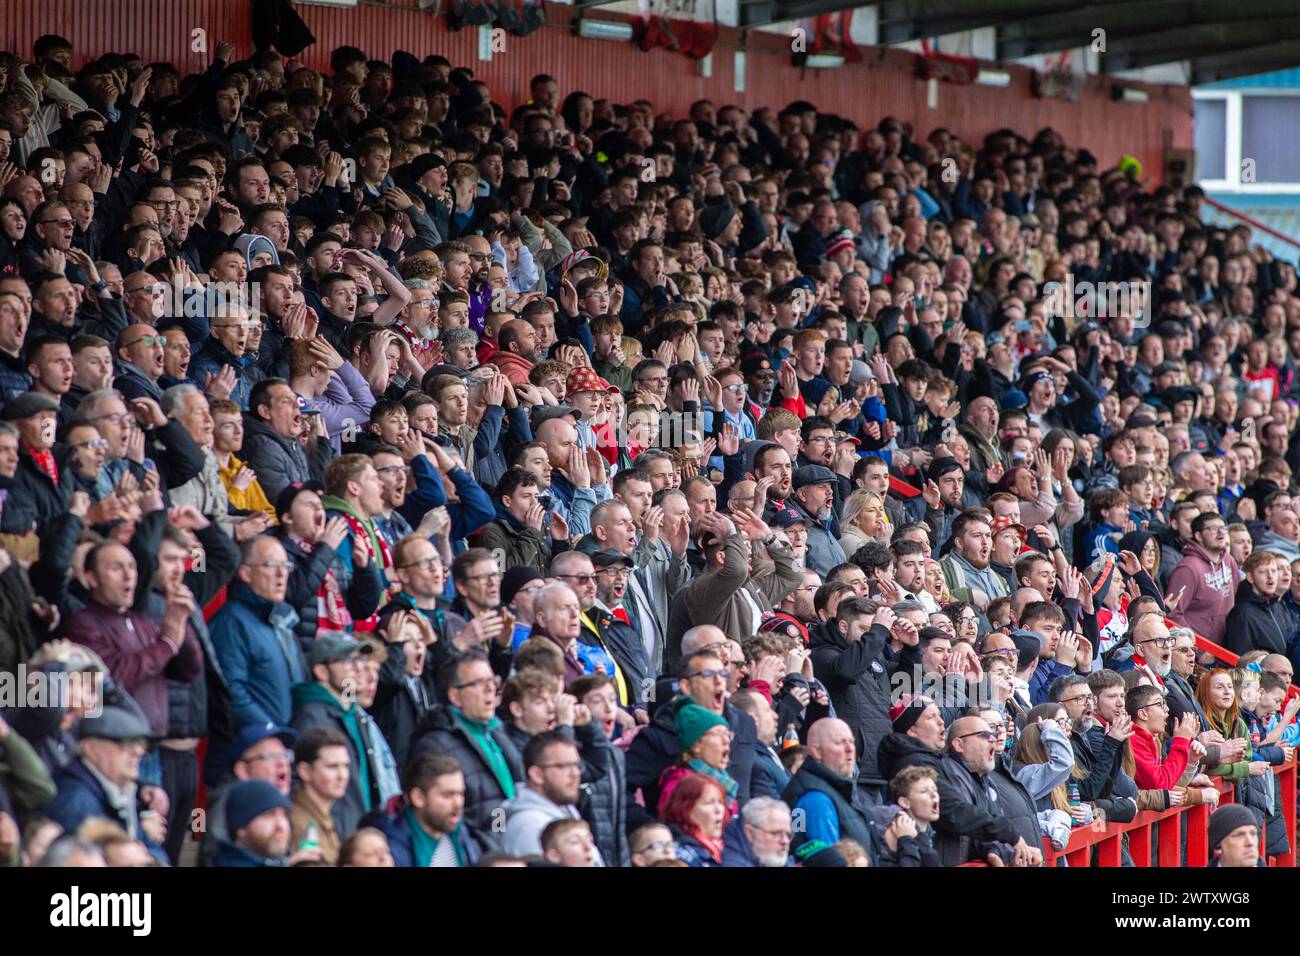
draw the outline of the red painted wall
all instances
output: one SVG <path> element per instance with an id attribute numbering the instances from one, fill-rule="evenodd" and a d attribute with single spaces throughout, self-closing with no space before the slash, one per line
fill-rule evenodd
<path id="1" fill-rule="evenodd" d="M 551 6 L 547 26 L 526 38 L 506 36 L 507 51 L 488 62 L 478 62 L 476 30 L 448 31 L 444 20 L 418 10 L 413 0 L 346 8 L 296 6 L 318 39 L 303 55 L 306 64 L 325 69 L 331 48 L 350 43 L 380 57 L 400 48 L 420 56 L 435 52 L 473 68 L 507 110 L 527 96 L 527 80 L 537 72 L 550 72 L 560 83 L 562 93 L 576 88 L 621 102 L 649 96 L 659 108 L 681 116 L 695 98 L 778 107 L 798 97 L 867 125 L 888 114 L 912 122 L 919 135 L 940 124 L 975 143 L 987 132 L 1005 125 L 1030 136 L 1046 124 L 1058 129 L 1070 144 L 1088 147 L 1106 165 L 1128 152 L 1138 157 L 1149 176 L 1159 177 L 1165 146 L 1192 146 L 1191 96 L 1186 86 L 1149 86 L 1148 104 L 1114 103 L 1100 78 L 1092 77 L 1079 103 L 1035 99 L 1029 92 L 1028 71 L 1012 67 L 1013 85 L 1004 89 L 939 84 L 937 109 L 927 108 L 925 81 L 915 78 L 912 54 L 894 50 L 867 49 L 864 63 L 826 71 L 799 71 L 789 64 L 788 43 L 780 36 L 724 30 L 713 56 L 713 76 L 698 77 L 699 64 L 664 51 L 642 52 L 630 44 L 578 39 L 569 28 L 573 7 Z M 184 71 L 204 68 L 209 57 L 191 51 L 192 30 L 205 29 L 209 50 L 227 38 L 245 55 L 251 49 L 248 0 L 0 0 L 0 36 L 8 48 L 29 52 L 32 39 L 47 31 L 61 34 L 73 41 L 78 63 L 108 50 L 134 50 L 147 60 L 168 59 Z M 733 50 L 747 50 L 746 90 L 734 93 Z"/>

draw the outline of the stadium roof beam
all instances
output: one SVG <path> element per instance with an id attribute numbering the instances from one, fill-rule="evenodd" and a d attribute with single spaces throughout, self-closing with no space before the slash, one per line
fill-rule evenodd
<path id="1" fill-rule="evenodd" d="M 1193 58 L 1190 62 L 1190 85 L 1199 85 L 1243 76 L 1270 72 L 1294 67 L 1300 63 L 1300 41 L 1286 41 L 1236 49 L 1229 53 Z"/>
<path id="2" fill-rule="evenodd" d="M 1172 62 L 1225 55 L 1246 48 L 1300 39 L 1300 18 L 1260 23 L 1198 27 L 1186 30 L 1171 30 L 1138 38 L 1125 38 L 1117 44 L 1109 42 L 1106 54 L 1101 57 L 1100 65 L 1105 73 L 1137 69 Z"/>
<path id="3" fill-rule="evenodd" d="M 1195 84 L 1300 65 L 1300 44 L 1295 43 L 1300 17 L 1293 0 L 1107 0 L 886 0 L 876 5 L 879 44 L 888 45 L 987 27 L 997 28 L 999 58 L 1005 60 L 1091 45 L 1095 28 L 1106 29 L 1106 50 L 1100 65 L 1108 73 L 1152 65 L 1189 61 Z M 745 28 L 849 9 L 860 4 L 850 0 L 740 0 L 740 27 Z"/>
<path id="4" fill-rule="evenodd" d="M 836 12 L 860 6 L 862 4 L 840 0 L 794 0 L 794 2 L 782 2 L 782 0 L 741 0 L 738 27 L 743 28 L 753 28 L 781 21 Z"/>
<path id="5" fill-rule="evenodd" d="M 1054 16 L 1067 15 L 1089 5 L 1078 0 L 995 0 L 991 3 L 986 0 L 888 0 L 878 5 L 878 34 L 881 44 L 896 44 L 940 35 L 1002 24 L 1040 15 Z M 1122 0 L 1097 0 L 1101 4 L 1109 6 Z"/>
<path id="6" fill-rule="evenodd" d="M 1028 18 L 998 25 L 998 54 L 1005 59 L 1014 59 L 1087 46 L 1092 42 L 1094 29 L 1106 30 L 1107 51 L 1141 45 L 1149 39 L 1158 39 L 1161 34 L 1180 29 L 1240 29 L 1253 25 L 1250 21 L 1287 19 L 1296 15 L 1295 0 L 1242 0 L 1226 8 L 1220 0 L 1158 0 L 1119 7 L 1090 4 L 1074 13 Z"/>

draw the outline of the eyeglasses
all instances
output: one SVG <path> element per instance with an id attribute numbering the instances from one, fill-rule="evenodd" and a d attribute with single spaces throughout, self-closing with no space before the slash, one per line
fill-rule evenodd
<path id="1" fill-rule="evenodd" d="M 475 688 L 485 690 L 494 690 L 499 687 L 501 682 L 498 676 L 495 675 L 470 681 L 455 685 L 455 689 Z"/>
<path id="2" fill-rule="evenodd" d="M 106 439 L 100 438 L 92 438 L 81 442 L 73 443 L 72 448 L 89 448 L 93 450 L 99 450 L 106 449 L 109 443 Z"/>
<path id="3" fill-rule="evenodd" d="M 62 229 L 71 229 L 74 225 L 74 221 L 70 218 L 64 219 L 49 219 L 40 221 L 38 224 L 49 225 L 54 225 Z"/>
<path id="4" fill-rule="evenodd" d="M 125 413 L 108 413 L 96 417 L 91 421 L 109 421 L 119 427 L 132 420 L 132 415 Z"/>
<path id="5" fill-rule="evenodd" d="M 766 834 L 782 842 L 787 842 L 792 840 L 793 836 L 792 830 L 786 828 L 778 829 L 771 829 L 755 826 L 754 829 Z"/>
<path id="6" fill-rule="evenodd" d="M 833 436 L 821 436 L 819 437 L 805 439 L 805 444 L 812 445 L 818 444 L 823 445 L 828 444 L 834 441 Z"/>
<path id="7" fill-rule="evenodd" d="M 1175 638 L 1171 637 L 1159 637 L 1140 642 L 1143 644 L 1153 644 L 1161 648 L 1165 648 L 1172 647 L 1175 642 Z"/>
<path id="8" fill-rule="evenodd" d="M 243 761 L 247 763 L 265 761 L 278 761 L 291 762 L 293 757 L 293 753 L 286 749 L 271 752 L 253 757 L 247 758 Z"/>
<path id="9" fill-rule="evenodd" d="M 561 580 L 571 580 L 583 584 L 591 584 L 595 582 L 596 578 L 596 574 L 576 574 L 554 575 Z"/>
<path id="10" fill-rule="evenodd" d="M 1087 694 L 1061 700 L 1062 704 L 1078 703 L 1085 702 L 1096 702 L 1096 697 L 1092 693 Z"/>
<path id="11" fill-rule="evenodd" d="M 470 253 L 469 258 L 473 261 L 486 261 L 491 257 L 487 254 L 475 253 Z"/>
<path id="12" fill-rule="evenodd" d="M 147 347 L 162 346 L 166 346 L 166 338 L 158 334 L 158 336 L 144 336 L 131 342 L 123 346 L 123 348 L 130 348 L 138 344 L 142 344 Z"/>
<path id="13" fill-rule="evenodd" d="M 166 286 L 159 284 L 149 284 L 126 290 L 128 294 L 140 293 L 142 292 L 149 295 L 153 295 L 160 294 L 165 291 Z"/>
<path id="14" fill-rule="evenodd" d="M 631 568 L 616 566 L 611 566 L 602 569 L 596 573 L 597 575 L 604 574 L 625 578 L 629 576 L 631 572 Z"/>
<path id="15" fill-rule="evenodd" d="M 436 556 L 412 561 L 403 565 L 397 566 L 397 569 L 406 569 L 417 568 L 423 570 L 430 570 L 441 563 L 441 557 Z"/>
<path id="16" fill-rule="evenodd" d="M 393 465 L 375 469 L 378 475 L 403 473 L 406 469 L 404 465 Z"/>
<path id="17" fill-rule="evenodd" d="M 730 742 L 735 739 L 735 733 L 729 729 L 720 727 L 715 727 L 702 736 L 713 736 Z"/>
<path id="18" fill-rule="evenodd" d="M 1145 708 L 1159 708 L 1168 711 L 1169 709 L 1169 704 L 1163 699 L 1156 699 L 1145 705 L 1142 706 Z"/>
<path id="19" fill-rule="evenodd" d="M 259 567 L 268 569 L 274 571 L 289 571 L 292 567 L 292 563 L 288 561 L 281 561 L 273 560 L 255 564 L 248 565 L 251 567 Z"/>
<path id="20" fill-rule="evenodd" d="M 723 391 L 732 392 L 738 394 L 746 393 L 749 387 L 743 383 L 737 383 L 729 385 L 723 387 Z"/>
<path id="21" fill-rule="evenodd" d="M 464 578 L 465 583 L 477 583 L 501 579 L 503 575 L 499 570 L 493 572 L 476 575 L 468 576 Z"/>
<path id="22" fill-rule="evenodd" d="M 982 730 L 961 735 L 958 736 L 958 739 L 963 739 L 967 737 L 977 736 L 987 741 L 992 741 L 996 739 L 997 734 L 991 730 Z"/>
<path id="23" fill-rule="evenodd" d="M 732 675 L 731 669 L 721 670 L 706 669 L 688 675 L 688 679 L 700 678 L 729 680 Z"/>
<path id="24" fill-rule="evenodd" d="M 660 377 L 648 377 L 640 382 L 642 385 L 658 387 L 667 385 L 668 379 L 666 376 Z"/>
<path id="25" fill-rule="evenodd" d="M 639 849 L 631 852 L 638 854 L 644 854 L 651 851 L 675 854 L 677 846 L 675 842 L 671 841 L 663 842 L 658 841 L 649 843 Z"/>

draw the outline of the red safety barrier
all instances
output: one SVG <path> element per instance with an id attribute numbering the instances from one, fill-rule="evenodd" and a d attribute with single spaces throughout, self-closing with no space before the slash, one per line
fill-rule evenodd
<path id="1" fill-rule="evenodd" d="M 1186 867 L 1199 867 L 1208 865 L 1208 823 L 1210 807 L 1207 803 L 1161 811 L 1141 811 L 1128 823 L 1113 822 L 1075 829 L 1067 846 L 1057 851 L 1048 839 L 1043 840 L 1044 866 L 1055 866 L 1062 857 L 1070 867 L 1118 867 L 1122 865 L 1123 838 L 1128 837 L 1129 853 L 1135 867 L 1175 867 L 1183 865 L 1180 833 L 1182 825 L 1188 827 Z M 1215 777 L 1215 784 L 1220 794 L 1220 805 L 1232 802 L 1232 786 Z M 1152 833 L 1159 834 L 1158 849 L 1152 862 Z M 1294 776 L 1294 762 L 1290 769 Z"/>

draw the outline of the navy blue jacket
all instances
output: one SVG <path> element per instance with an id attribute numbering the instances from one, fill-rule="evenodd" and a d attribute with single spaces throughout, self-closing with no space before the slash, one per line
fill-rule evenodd
<path id="1" fill-rule="evenodd" d="M 62 826 L 65 832 L 73 832 L 89 817 L 102 817 L 117 823 L 129 832 L 133 832 L 159 862 L 169 865 L 170 861 L 161 846 L 151 841 L 139 824 L 139 811 L 137 806 L 126 807 L 121 813 L 110 804 L 105 789 L 97 777 L 90 771 L 82 760 L 77 760 L 53 774 L 58 793 L 42 810 L 45 815 Z"/>

